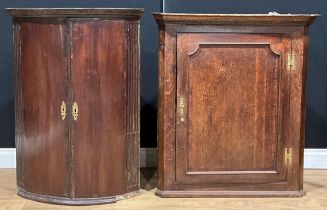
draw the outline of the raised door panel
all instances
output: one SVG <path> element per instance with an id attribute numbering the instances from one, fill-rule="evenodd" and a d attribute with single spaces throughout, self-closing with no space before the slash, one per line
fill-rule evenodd
<path id="1" fill-rule="evenodd" d="M 125 192 L 126 186 L 125 176 L 126 162 L 126 77 L 125 64 L 124 29 L 125 22 L 116 20 L 106 20 L 70 19 L 71 53 L 71 65 L 72 97 L 78 108 L 78 116 L 72 120 L 72 129 L 71 133 L 72 149 L 72 197 L 100 197 L 121 194 Z"/>
<path id="2" fill-rule="evenodd" d="M 285 59 L 290 49 L 290 40 L 283 35 L 231 34 L 182 33 L 177 35 L 177 101 L 176 134 L 176 180 L 178 184 L 185 184 L 192 183 L 207 184 L 214 183 L 223 186 L 224 183 L 234 184 L 255 183 L 265 184 L 270 183 L 287 183 L 287 167 L 284 163 L 284 149 L 288 142 L 286 125 L 289 99 Z"/>
<path id="3" fill-rule="evenodd" d="M 67 104 L 67 69 L 66 36 L 67 28 L 65 24 L 65 20 L 38 20 L 32 19 L 20 21 L 18 19 L 15 24 L 16 50 L 17 61 L 16 84 L 16 139 L 18 158 L 17 162 L 18 178 L 18 185 L 24 190 L 40 194 L 59 196 L 69 196 L 69 173 L 68 120 L 66 115 L 63 120 L 61 107 L 63 102 Z"/>

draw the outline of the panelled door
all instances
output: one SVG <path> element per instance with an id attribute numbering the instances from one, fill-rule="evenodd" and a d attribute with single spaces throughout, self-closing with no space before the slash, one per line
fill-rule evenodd
<path id="1" fill-rule="evenodd" d="M 176 155 L 176 183 L 181 184 L 190 184 L 195 182 L 210 187 L 212 183 L 222 187 L 230 186 L 231 191 L 236 186 L 257 184 L 256 189 L 260 190 L 260 186 L 272 185 L 272 188 L 287 184 L 289 165 L 286 161 L 284 152 L 288 147 L 288 126 L 289 98 L 289 75 L 287 71 L 287 59 L 291 51 L 291 40 L 288 36 L 281 34 L 244 34 L 222 33 L 177 33 L 177 74 Z"/>
<path id="2" fill-rule="evenodd" d="M 25 190 L 41 194 L 60 196 L 69 196 L 69 154 L 68 131 L 68 116 L 66 112 L 68 104 L 67 79 L 67 63 L 66 40 L 67 25 L 65 19 L 48 20 L 25 19 L 15 25 L 15 38 L 17 57 L 20 63 L 16 63 L 17 67 L 16 78 L 17 87 L 16 92 L 16 135 L 16 144 L 18 152 L 17 163 L 17 168 L 19 176 L 17 177 L 18 185 Z"/>
<path id="3" fill-rule="evenodd" d="M 125 129 L 126 119 L 125 100 L 126 88 L 126 75 L 124 59 L 125 48 L 124 43 L 124 21 L 118 21 L 101 19 L 97 20 L 82 18 L 84 19 L 69 19 L 69 25 L 71 45 L 71 57 L 73 57 L 70 64 L 71 78 L 71 90 L 73 115 L 71 133 L 72 155 L 72 197 L 82 198 L 85 197 L 98 197 L 112 195 L 122 194 L 126 188 L 125 177 L 125 168 L 126 162 L 125 153 L 126 133 Z"/>

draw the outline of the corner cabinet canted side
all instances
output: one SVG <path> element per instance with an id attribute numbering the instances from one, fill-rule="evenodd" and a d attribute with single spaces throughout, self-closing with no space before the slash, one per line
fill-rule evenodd
<path id="1" fill-rule="evenodd" d="M 130 192 L 136 190 L 140 188 L 140 177 L 139 179 L 140 171 L 140 105 L 140 40 L 139 36 L 140 34 L 140 25 L 139 21 L 128 21 L 125 26 L 126 40 L 125 39 L 126 56 L 127 56 L 125 64 L 126 65 L 127 83 L 127 139 L 126 137 L 127 142 L 126 146 L 127 154 L 127 168 L 126 172 L 127 182 L 127 188 Z"/>

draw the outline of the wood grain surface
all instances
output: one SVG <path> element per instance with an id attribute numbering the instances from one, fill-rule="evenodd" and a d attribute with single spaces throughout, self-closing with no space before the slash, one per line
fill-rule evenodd
<path id="1" fill-rule="evenodd" d="M 60 196 L 69 196 L 69 181 L 68 120 L 62 120 L 60 112 L 60 108 L 63 101 L 68 97 L 67 90 L 67 56 L 65 44 L 66 40 L 65 35 L 67 28 L 64 21 L 60 19 L 52 22 L 44 21 L 32 21 L 20 23 L 16 22 L 16 27 L 19 27 L 18 35 L 19 49 L 21 49 L 19 61 L 19 70 L 16 74 L 16 119 L 17 125 L 16 132 L 16 139 L 18 146 L 19 157 L 17 163 L 18 171 L 23 174 L 18 175 L 18 186 L 28 191 L 42 194 L 46 194 Z"/>
<path id="2" fill-rule="evenodd" d="M 205 14 L 176 14 L 154 13 L 159 28 L 159 76 L 158 121 L 158 195 L 164 197 L 250 197 L 303 196 L 303 151 L 305 107 L 305 91 L 308 27 L 318 15 L 304 14 L 279 15 Z M 294 55 L 294 62 L 292 65 L 289 55 Z M 292 149 L 292 154 L 288 153 Z"/>
<path id="3" fill-rule="evenodd" d="M 176 161 L 178 165 L 176 178 L 179 183 L 231 183 L 256 182 L 261 183 L 285 181 L 285 167 L 282 160 L 284 151 L 277 146 L 285 144 L 286 138 L 278 140 L 278 136 L 283 135 L 284 130 L 278 130 L 282 116 L 288 116 L 280 110 L 288 110 L 287 106 L 280 107 L 280 91 L 284 91 L 279 85 L 284 83 L 282 74 L 287 70 L 281 63 L 291 46 L 286 46 L 283 50 L 284 39 L 281 35 L 211 34 L 182 33 L 177 36 L 177 73 L 177 99 L 185 99 L 184 121 L 180 121 L 181 115 L 179 108 L 177 115 Z"/>
<path id="4" fill-rule="evenodd" d="M 122 194 L 126 186 L 125 176 L 126 154 L 125 148 L 126 140 L 126 107 L 126 75 L 124 63 L 125 52 L 124 47 L 124 21 L 119 21 L 71 20 L 71 53 L 72 61 L 71 59 L 72 103 L 77 102 L 79 115 L 76 121 L 72 119 L 72 131 L 71 135 L 72 147 L 72 174 L 74 182 L 72 186 L 73 197 L 101 197 L 111 195 Z"/>
<path id="5" fill-rule="evenodd" d="M 8 9 L 14 18 L 15 76 L 17 171 L 18 194 L 28 199 L 58 204 L 85 205 L 117 202 L 115 201 L 137 195 L 140 185 L 139 181 L 140 91 L 140 65 L 139 20 L 142 10 L 115 9 L 33 9 Z M 93 15 L 98 18 L 88 18 Z"/>

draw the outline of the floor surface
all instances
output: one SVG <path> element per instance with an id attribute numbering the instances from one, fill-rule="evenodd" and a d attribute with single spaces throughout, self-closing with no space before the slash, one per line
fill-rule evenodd
<path id="1" fill-rule="evenodd" d="M 141 169 L 141 186 L 143 189 L 141 195 L 136 197 L 120 201 L 114 204 L 91 206 L 79 206 L 75 207 L 69 206 L 54 205 L 37 202 L 24 199 L 16 195 L 15 169 L 0 169 L 0 209 L 11 210 L 64 210 L 68 209 L 89 210 L 111 209 L 118 210 L 191 210 L 195 209 L 200 210 L 266 210 L 327 210 L 327 170 L 305 170 L 304 177 L 304 188 L 307 193 L 306 197 L 300 198 L 240 198 L 173 198 L 165 199 L 154 196 L 156 180 L 156 173 L 155 169 L 147 169 Z"/>

